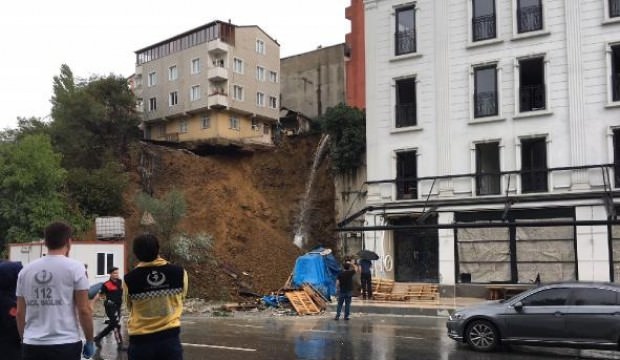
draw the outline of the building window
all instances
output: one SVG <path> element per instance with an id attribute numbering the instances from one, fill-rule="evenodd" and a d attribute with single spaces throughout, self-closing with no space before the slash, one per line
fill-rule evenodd
<path id="1" fill-rule="evenodd" d="M 237 130 L 241 129 L 240 128 L 240 125 L 239 120 L 237 116 L 231 116 L 230 119 L 230 129 Z"/>
<path id="2" fill-rule="evenodd" d="M 263 133 L 264 135 L 268 135 L 270 132 L 269 126 L 265 123 L 264 125 L 263 123 Z"/>
<path id="3" fill-rule="evenodd" d="M 210 128 L 210 120 L 209 116 L 202 116 L 201 123 L 201 125 L 203 129 L 207 129 Z"/>
<path id="4" fill-rule="evenodd" d="M 413 126 L 417 126 L 416 101 L 416 83 L 415 78 L 409 78 L 405 79 L 397 80 L 395 85 L 396 91 L 396 101 L 395 110 L 396 118 L 395 127 L 397 128 Z"/>
<path id="5" fill-rule="evenodd" d="M 245 100 L 244 99 L 244 88 L 238 85 L 234 85 L 233 88 L 233 99 L 241 101 Z"/>
<path id="6" fill-rule="evenodd" d="M 472 22 L 472 31 L 473 41 L 480 41 L 495 38 L 496 36 L 496 25 L 495 0 L 472 0 L 472 11 L 473 15 Z"/>
<path id="7" fill-rule="evenodd" d="M 180 120 L 179 125 L 179 133 L 187 133 L 188 129 L 188 125 L 187 120 Z"/>
<path id="8" fill-rule="evenodd" d="M 276 83 L 278 82 L 278 76 L 277 72 L 273 71 L 269 71 L 269 81 Z"/>
<path id="9" fill-rule="evenodd" d="M 198 58 L 196 58 L 191 60 L 191 72 L 192 74 L 196 74 L 200 73 L 200 59 Z"/>
<path id="10" fill-rule="evenodd" d="M 545 81 L 544 58 L 536 58 L 524 59 L 519 61 L 519 112 L 525 112 L 542 110 L 546 109 L 546 94 Z"/>
<path id="11" fill-rule="evenodd" d="M 474 118 L 478 118 L 498 115 L 498 98 L 497 75 L 497 69 L 496 65 L 489 65 L 491 66 L 478 67 L 474 69 Z"/>
<path id="12" fill-rule="evenodd" d="M 500 181 L 501 177 L 500 172 L 499 143 L 494 142 L 492 143 L 484 143 L 476 144 L 476 191 L 477 195 L 487 195 L 500 194 Z"/>
<path id="13" fill-rule="evenodd" d="M 156 111 L 157 110 L 157 106 L 156 99 L 155 97 L 149 99 L 149 111 L 152 112 Z"/>
<path id="14" fill-rule="evenodd" d="M 542 0 L 517 0 L 517 29 L 518 33 L 524 33 L 543 29 L 543 15 Z"/>
<path id="15" fill-rule="evenodd" d="M 617 44 L 610 47 L 611 49 L 611 84 L 611 98 L 613 102 L 620 101 L 620 44 Z"/>
<path id="16" fill-rule="evenodd" d="M 200 91 L 200 86 L 198 85 L 196 85 L 191 87 L 190 96 L 190 101 L 194 101 L 199 100 L 201 96 Z"/>
<path id="17" fill-rule="evenodd" d="M 216 67 L 224 68 L 225 67 L 225 63 L 223 58 L 217 58 L 213 59 L 213 66 Z"/>
<path id="18" fill-rule="evenodd" d="M 148 74 L 147 81 L 147 86 L 150 87 L 155 86 L 157 83 L 157 79 L 156 72 L 152 72 Z"/>
<path id="19" fill-rule="evenodd" d="M 251 126 L 252 130 L 256 131 L 260 131 L 260 123 L 254 118 L 252 118 L 251 121 Z"/>
<path id="20" fill-rule="evenodd" d="M 178 104 L 178 95 L 177 91 L 174 91 L 169 93 L 169 106 L 173 106 Z"/>
<path id="21" fill-rule="evenodd" d="M 114 265 L 114 254 L 110 253 L 97 253 L 97 270 L 96 275 L 99 276 L 104 276 L 108 274 L 109 269 L 110 269 L 115 266 Z"/>
<path id="22" fill-rule="evenodd" d="M 535 138 L 531 139 L 521 139 L 521 177 L 522 193 L 541 192 L 546 192 L 548 187 L 547 182 L 547 167 L 546 142 L 545 138 Z"/>
<path id="23" fill-rule="evenodd" d="M 170 82 L 178 79 L 178 72 L 177 67 L 178 66 L 174 65 L 170 67 L 169 66 L 168 73 Z"/>
<path id="24" fill-rule="evenodd" d="M 234 58 L 233 63 L 233 71 L 236 73 L 243 74 L 244 72 L 244 67 L 243 60 L 242 60 L 238 58 Z"/>
<path id="25" fill-rule="evenodd" d="M 265 105 L 265 94 L 261 92 L 257 92 L 256 97 L 256 105 L 260 107 L 264 107 Z"/>
<path id="26" fill-rule="evenodd" d="M 397 199 L 417 199 L 417 155 L 416 151 L 403 151 L 401 152 L 397 152 L 396 157 L 397 173 L 396 177 L 397 195 Z"/>
<path id="27" fill-rule="evenodd" d="M 620 129 L 613 129 L 613 140 L 614 160 L 613 158 L 614 164 L 614 180 L 615 187 L 620 187 Z"/>
<path id="28" fill-rule="evenodd" d="M 609 9 L 609 17 L 612 18 L 616 17 L 620 17 L 620 0 L 609 0 L 609 5 L 608 3 Z"/>
<path id="29" fill-rule="evenodd" d="M 259 81 L 265 81 L 265 68 L 260 66 L 257 66 L 256 69 L 256 79 Z"/>
<path id="30" fill-rule="evenodd" d="M 415 6 L 398 9 L 396 13 L 395 48 L 395 55 L 401 55 L 416 52 L 416 43 L 415 20 Z"/>
<path id="31" fill-rule="evenodd" d="M 256 42 L 256 52 L 259 54 L 266 54 L 265 42 L 263 40 L 257 39 Z"/>
<path id="32" fill-rule="evenodd" d="M 269 107 L 273 109 L 276 109 L 277 107 L 277 98 L 273 96 L 270 96 L 269 99 Z"/>

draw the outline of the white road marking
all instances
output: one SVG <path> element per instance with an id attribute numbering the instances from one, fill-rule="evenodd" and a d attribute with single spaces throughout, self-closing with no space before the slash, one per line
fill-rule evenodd
<path id="1" fill-rule="evenodd" d="M 318 330 L 314 329 L 312 330 L 308 330 L 308 332 L 325 333 L 336 333 L 336 331 L 332 330 Z"/>
<path id="2" fill-rule="evenodd" d="M 186 343 L 182 343 L 183 346 L 193 347 L 210 348 L 238 351 L 253 352 L 258 351 L 255 349 L 247 348 L 235 347 L 221 346 L 217 345 L 199 344 Z"/>
<path id="3" fill-rule="evenodd" d="M 262 329 L 265 327 L 263 326 L 243 324 L 226 324 L 229 326 L 239 327 L 248 328 L 253 328 Z"/>
<path id="4" fill-rule="evenodd" d="M 396 338 L 408 339 L 417 340 L 424 340 L 424 338 L 418 337 L 399 336 L 393 336 Z"/>

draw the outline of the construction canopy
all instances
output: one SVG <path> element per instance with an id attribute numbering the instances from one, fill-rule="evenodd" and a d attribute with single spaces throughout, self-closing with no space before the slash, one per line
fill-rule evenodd
<path id="1" fill-rule="evenodd" d="M 292 286 L 299 288 L 305 283 L 311 284 L 316 289 L 322 293 L 327 299 L 336 294 L 336 288 L 335 284 L 336 278 L 340 270 L 340 265 L 329 249 L 318 247 L 313 249 L 309 252 L 297 258 L 293 271 Z"/>

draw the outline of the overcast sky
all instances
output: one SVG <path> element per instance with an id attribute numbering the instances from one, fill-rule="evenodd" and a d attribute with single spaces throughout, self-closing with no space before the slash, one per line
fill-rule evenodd
<path id="1" fill-rule="evenodd" d="M 230 21 L 237 25 L 258 25 L 281 44 L 281 57 L 312 51 L 320 45 L 327 46 L 344 42 L 344 36 L 350 29 L 350 22 L 344 18 L 345 7 L 350 4 L 350 0 L 205 0 L 201 1 L 175 0 L 171 1 L 153 0 L 111 0 L 100 2 L 77 0 L 21 0 L 4 2 L 0 14 L 0 45 L 3 49 L 0 61 L 2 72 L 0 79 L 0 128 L 15 127 L 17 117 L 44 117 L 50 114 L 53 76 L 58 75 L 60 67 L 65 62 L 77 77 L 86 78 L 92 75 L 106 75 L 112 73 L 124 76 L 131 75 L 136 67 L 134 51 L 215 20 Z"/>

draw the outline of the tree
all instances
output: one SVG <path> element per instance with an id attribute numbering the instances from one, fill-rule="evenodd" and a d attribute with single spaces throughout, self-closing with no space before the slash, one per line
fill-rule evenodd
<path id="1" fill-rule="evenodd" d="M 366 145 L 365 114 L 361 110 L 347 106 L 343 104 L 338 105 L 327 109 L 326 113 L 318 119 L 321 124 L 322 131 L 330 136 L 330 156 L 333 168 L 335 172 L 340 174 L 354 170 L 363 164 Z"/>
<path id="2" fill-rule="evenodd" d="M 53 150 L 49 137 L 41 134 L 25 135 L 20 141 L 10 142 L 4 142 L 0 144 L 0 206 L 0 238 L 4 241 L 23 242 L 41 239 L 43 229 L 49 222 L 62 219 L 69 221 L 81 227 L 84 222 L 68 207 L 62 192 L 66 175 L 66 171 L 60 167 L 61 156 Z"/>

